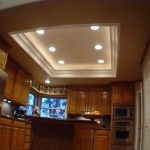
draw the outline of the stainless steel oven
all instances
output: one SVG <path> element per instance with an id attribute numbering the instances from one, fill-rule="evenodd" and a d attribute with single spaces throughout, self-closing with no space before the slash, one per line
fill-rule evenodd
<path id="1" fill-rule="evenodd" d="M 113 118 L 118 119 L 124 118 L 122 119 L 134 118 L 134 107 L 132 106 L 113 106 Z"/>
<path id="2" fill-rule="evenodd" d="M 133 144 L 134 140 L 134 122 L 129 120 L 125 121 L 126 120 L 116 120 L 118 121 L 114 121 L 112 125 L 112 143 L 113 145 L 124 144 Z"/>

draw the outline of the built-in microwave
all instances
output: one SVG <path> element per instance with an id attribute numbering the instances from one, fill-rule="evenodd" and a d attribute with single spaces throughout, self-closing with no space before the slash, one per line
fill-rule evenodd
<path id="1" fill-rule="evenodd" d="M 134 107 L 132 106 L 113 106 L 113 118 L 118 119 L 123 119 L 134 118 Z"/>

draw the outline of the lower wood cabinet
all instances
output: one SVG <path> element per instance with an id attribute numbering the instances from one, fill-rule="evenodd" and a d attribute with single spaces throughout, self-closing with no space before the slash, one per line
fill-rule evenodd
<path id="1" fill-rule="evenodd" d="M 25 122 L 23 122 L 13 121 L 12 134 L 11 140 L 12 138 L 11 149 L 14 150 L 23 150 L 24 149 L 24 145 L 25 133 Z"/>
<path id="2" fill-rule="evenodd" d="M 25 130 L 25 135 L 24 146 L 24 150 L 30 150 L 30 146 L 31 136 L 31 124 L 30 123 L 26 123 Z"/>
<path id="3" fill-rule="evenodd" d="M 0 118 L 0 150 L 29 150 L 30 148 L 30 144 L 31 128 L 31 124 L 29 123 L 18 121 L 14 121 L 10 119 Z"/>
<path id="4" fill-rule="evenodd" d="M 110 131 L 108 130 L 103 130 L 91 129 L 87 129 L 81 128 L 83 129 L 77 128 L 75 129 L 73 145 L 73 150 L 109 150 L 110 146 Z"/>
<path id="5" fill-rule="evenodd" d="M 96 130 L 94 134 L 93 150 L 109 150 L 109 141 L 110 143 L 109 138 L 109 131 L 97 130 Z"/>
<path id="6" fill-rule="evenodd" d="M 11 140 L 11 128 L 12 122 L 13 121 L 9 120 L 3 118 L 0 118 L 0 150 L 10 150 Z"/>
<path id="7" fill-rule="evenodd" d="M 78 130 L 75 134 L 73 145 L 73 150 L 92 150 L 92 140 L 91 131 L 89 130 L 85 130 L 87 129 L 83 130 L 85 129 L 81 130 Z"/>

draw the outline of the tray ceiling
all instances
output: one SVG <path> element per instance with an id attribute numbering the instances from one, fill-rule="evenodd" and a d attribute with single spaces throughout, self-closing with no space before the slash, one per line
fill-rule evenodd
<path id="1" fill-rule="evenodd" d="M 36 33 L 38 29 L 27 30 L 14 32 L 10 34 L 14 39 L 23 49 L 27 53 L 53 78 L 58 77 L 68 78 L 69 77 L 74 78 L 78 77 L 79 78 L 87 77 L 89 78 L 98 77 L 96 78 L 103 77 L 116 77 L 117 73 L 117 69 L 119 40 L 119 24 L 95 24 L 99 29 L 91 29 L 91 24 L 86 24 L 82 25 L 74 25 L 58 26 L 42 28 L 39 28 L 39 30 L 43 30 L 44 33 L 40 34 Z M 98 49 L 94 46 L 98 45 Z"/>

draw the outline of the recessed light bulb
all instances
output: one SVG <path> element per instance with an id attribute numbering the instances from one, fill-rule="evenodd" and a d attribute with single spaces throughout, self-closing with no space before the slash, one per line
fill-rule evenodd
<path id="1" fill-rule="evenodd" d="M 8 100 L 4 99 L 2 100 L 5 102 Z"/>
<path id="2" fill-rule="evenodd" d="M 49 78 L 48 80 L 47 78 L 45 81 L 46 84 L 49 84 L 50 82 Z"/>
<path id="3" fill-rule="evenodd" d="M 98 44 L 96 46 L 95 44 L 95 49 L 98 50 L 102 50 L 102 45 Z"/>
<path id="4" fill-rule="evenodd" d="M 98 63 L 102 64 L 103 62 L 104 64 L 104 60 L 100 59 L 99 61 L 98 59 Z"/>
<path id="5" fill-rule="evenodd" d="M 11 101 L 6 101 L 9 103 L 11 103 Z"/>
<path id="6" fill-rule="evenodd" d="M 35 31 L 37 32 L 36 33 L 41 35 L 44 34 L 44 30 L 40 29 Z"/>
<path id="7" fill-rule="evenodd" d="M 59 60 L 58 63 L 60 64 L 64 64 L 64 61 L 63 60 Z"/>
<path id="8" fill-rule="evenodd" d="M 92 28 L 90 29 L 95 31 L 99 29 L 99 26 L 97 25 L 89 27 Z"/>
<path id="9" fill-rule="evenodd" d="M 54 47 L 49 47 L 49 51 L 51 52 L 55 52 L 56 50 L 56 48 Z"/>

